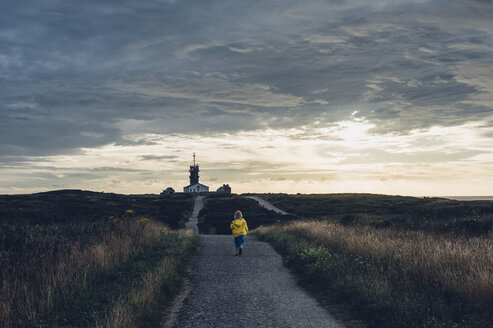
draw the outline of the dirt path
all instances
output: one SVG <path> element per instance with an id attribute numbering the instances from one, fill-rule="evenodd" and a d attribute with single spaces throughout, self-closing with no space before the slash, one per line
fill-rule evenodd
<path id="1" fill-rule="evenodd" d="M 259 205 L 269 210 L 271 210 L 277 213 L 284 215 L 288 214 L 288 213 L 274 206 L 263 199 L 259 197 L 255 196 L 245 196 L 248 198 L 255 200 L 259 203 Z"/>
<path id="2" fill-rule="evenodd" d="M 198 226 L 197 228 L 198 220 L 198 215 L 200 211 L 203 207 L 203 202 L 204 196 L 197 196 L 194 201 L 194 209 L 187 223 L 186 224 L 186 228 L 189 229 L 193 230 L 197 235 L 198 233 Z"/>
<path id="3" fill-rule="evenodd" d="M 173 326 L 177 328 L 199 327 L 203 328 L 272 327 L 340 328 L 344 326 L 336 322 L 331 316 L 297 285 L 294 278 L 282 264 L 282 259 L 269 244 L 255 240 L 253 237 L 247 236 L 244 255 L 240 256 L 234 256 L 234 248 L 232 236 L 216 235 L 200 235 L 201 249 L 197 258 L 192 267 L 192 272 L 189 278 L 189 290 L 188 295 L 184 301 Z M 200 206 L 203 202 L 196 200 L 195 204 Z"/>

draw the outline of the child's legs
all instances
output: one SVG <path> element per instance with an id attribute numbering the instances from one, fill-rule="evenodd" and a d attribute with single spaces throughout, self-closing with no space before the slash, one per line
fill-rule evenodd
<path id="1" fill-rule="evenodd" d="M 244 236 L 237 237 L 238 239 L 238 247 L 242 249 L 243 249 L 244 245 Z"/>
<path id="2" fill-rule="evenodd" d="M 236 250 L 236 254 L 241 253 L 242 250 L 244 245 L 244 236 L 238 236 L 240 237 L 235 237 L 234 240 Z"/>
<path id="3" fill-rule="evenodd" d="M 238 252 L 239 249 L 242 243 L 241 241 L 241 237 L 235 237 L 234 240 L 236 251 Z"/>

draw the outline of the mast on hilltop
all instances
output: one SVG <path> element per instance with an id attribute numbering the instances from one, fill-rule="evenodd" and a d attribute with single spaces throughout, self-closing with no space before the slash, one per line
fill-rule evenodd
<path id="1" fill-rule="evenodd" d="M 200 165 L 196 164 L 196 156 L 194 152 L 193 157 L 193 165 L 191 165 L 189 170 L 190 174 L 189 179 L 190 177 L 190 185 L 198 184 L 199 182 L 199 166 Z"/>

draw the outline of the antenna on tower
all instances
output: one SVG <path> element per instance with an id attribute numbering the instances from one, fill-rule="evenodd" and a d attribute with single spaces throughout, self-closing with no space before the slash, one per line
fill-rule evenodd
<path id="1" fill-rule="evenodd" d="M 194 152 L 193 155 L 193 166 L 196 166 L 195 156 L 196 157 L 195 153 Z"/>

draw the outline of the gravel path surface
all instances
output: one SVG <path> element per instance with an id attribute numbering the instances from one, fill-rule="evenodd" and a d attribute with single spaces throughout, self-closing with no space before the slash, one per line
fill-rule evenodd
<path id="1" fill-rule="evenodd" d="M 263 199 L 259 197 L 255 196 L 245 196 L 248 198 L 255 200 L 259 203 L 259 205 L 269 210 L 271 210 L 277 213 L 284 215 L 288 214 L 287 212 L 283 211 L 280 209 L 269 203 Z"/>
<path id="2" fill-rule="evenodd" d="M 194 209 L 187 223 L 186 224 L 186 228 L 189 229 L 193 230 L 197 235 L 198 233 L 198 226 L 197 228 L 198 220 L 198 215 L 200 211 L 203 207 L 203 202 L 204 196 L 197 196 L 194 201 Z"/>
<path id="3" fill-rule="evenodd" d="M 246 236 L 245 249 L 243 256 L 234 256 L 234 246 L 232 236 L 216 235 L 200 235 L 201 247 L 198 257 L 192 267 L 189 292 L 176 319 L 174 328 L 200 327 L 204 328 L 269 327 L 340 328 L 345 326 L 338 323 L 313 299 L 297 286 L 294 278 L 282 264 L 282 259 L 269 244 L 255 240 L 253 237 Z"/>

